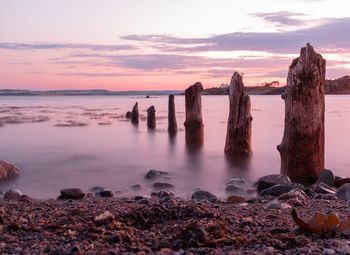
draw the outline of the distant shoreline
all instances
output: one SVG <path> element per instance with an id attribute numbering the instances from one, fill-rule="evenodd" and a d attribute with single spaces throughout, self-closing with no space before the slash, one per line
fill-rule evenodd
<path id="1" fill-rule="evenodd" d="M 100 89 L 84 90 L 45 90 L 41 91 L 17 89 L 0 89 L 0 96 L 110 96 L 114 96 L 118 95 L 123 96 L 157 96 L 174 94 L 175 95 L 184 95 L 184 90 L 158 90 L 112 91 Z M 350 77 L 349 75 L 332 80 L 325 80 L 325 94 L 330 95 L 346 95 L 350 94 Z M 267 86 L 246 86 L 244 88 L 246 93 L 250 95 L 280 95 L 284 93 L 286 86 L 279 87 Z M 211 88 L 207 88 L 201 93 L 204 95 L 227 95 L 227 88 L 223 87 L 213 87 Z"/>

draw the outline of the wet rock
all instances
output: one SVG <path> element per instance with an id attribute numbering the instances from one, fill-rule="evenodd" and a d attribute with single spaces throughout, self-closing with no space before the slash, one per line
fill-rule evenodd
<path id="1" fill-rule="evenodd" d="M 326 194 L 316 193 L 316 196 L 315 194 L 314 199 L 330 200 L 336 200 L 338 199 L 336 195 L 334 194 Z"/>
<path id="2" fill-rule="evenodd" d="M 299 206 L 306 205 L 308 202 L 308 197 L 304 191 L 299 189 L 294 189 L 290 191 L 279 196 L 278 199 L 278 200 L 285 201 L 289 204 L 295 206 Z"/>
<path id="3" fill-rule="evenodd" d="M 273 209 L 281 209 L 279 210 L 291 209 L 292 207 L 292 206 L 286 203 L 281 202 L 277 200 L 274 200 L 272 201 L 265 206 L 265 208 L 270 210 Z"/>
<path id="4" fill-rule="evenodd" d="M 247 202 L 247 199 L 243 196 L 236 195 L 232 195 L 228 197 L 227 200 L 228 203 L 235 203 L 233 204 L 239 203 L 243 203 Z"/>
<path id="5" fill-rule="evenodd" d="M 279 196 L 292 190 L 295 189 L 295 186 L 291 185 L 279 185 L 279 184 L 271 187 L 260 192 L 260 195 L 263 196 L 267 195 L 274 196 Z"/>
<path id="6" fill-rule="evenodd" d="M 69 189 L 64 189 L 60 191 L 60 197 L 59 195 L 58 199 L 82 199 L 85 195 L 85 194 L 81 189 L 77 188 L 67 188 Z"/>
<path id="7" fill-rule="evenodd" d="M 291 180 L 290 179 L 287 175 L 281 174 L 272 174 L 274 175 L 269 175 L 261 177 L 261 178 L 253 185 L 257 187 L 257 192 L 260 193 L 261 191 L 271 187 L 278 184 L 281 185 L 286 185 L 291 184 Z"/>
<path id="8" fill-rule="evenodd" d="M 306 188 L 308 189 L 303 189 L 303 190 L 307 195 L 308 197 L 313 198 L 316 196 L 316 192 L 311 189 L 312 188 Z"/>
<path id="9" fill-rule="evenodd" d="M 113 193 L 110 189 L 104 189 L 100 190 L 97 194 L 102 197 L 113 197 L 114 194 Z"/>
<path id="10" fill-rule="evenodd" d="M 2 160 L 0 160 L 0 181 L 14 178 L 16 177 L 20 174 L 18 169 L 13 165 L 6 162 Z"/>
<path id="11" fill-rule="evenodd" d="M 135 191 L 140 191 L 142 189 L 142 185 L 140 184 L 135 184 L 131 186 L 130 185 L 130 189 L 131 189 Z"/>
<path id="12" fill-rule="evenodd" d="M 350 183 L 350 178 L 343 178 L 339 177 L 335 179 L 334 184 L 335 187 L 339 188 L 343 185 L 349 183 Z"/>
<path id="13" fill-rule="evenodd" d="M 207 191 L 202 190 L 198 190 L 194 192 L 191 197 L 192 200 L 200 201 L 204 200 L 211 201 L 209 202 L 217 200 L 217 197 L 211 193 Z"/>
<path id="14" fill-rule="evenodd" d="M 224 151 L 227 155 L 231 157 L 248 157 L 251 155 L 252 151 L 251 143 L 252 125 L 251 106 L 250 97 L 244 93 L 244 85 L 242 80 L 242 76 L 237 72 L 235 72 L 232 77 L 231 82 L 229 88 L 229 115 L 227 125 L 227 133 L 225 147 Z"/>
<path id="15" fill-rule="evenodd" d="M 315 188 L 314 186 L 314 190 L 316 193 L 327 194 L 335 194 L 336 192 L 337 191 L 333 188 L 324 183 L 321 182 L 321 183 L 316 184 Z"/>
<path id="16" fill-rule="evenodd" d="M 146 198 L 144 198 L 140 200 L 136 200 L 138 204 L 149 205 L 150 203 L 150 201 Z"/>
<path id="17" fill-rule="evenodd" d="M 131 113 L 132 112 L 128 111 L 125 116 L 127 119 L 131 119 Z"/>
<path id="18" fill-rule="evenodd" d="M 155 108 L 153 105 L 151 106 L 147 109 L 147 127 L 150 129 L 155 129 L 156 127 L 156 121 Z"/>
<path id="19" fill-rule="evenodd" d="M 282 141 L 277 147 L 281 157 L 281 173 L 288 175 L 293 182 L 310 184 L 315 182 L 324 168 L 324 140 L 325 136 L 324 127 L 325 103 L 325 92 L 324 90 L 326 61 L 320 56 L 309 43 L 301 49 L 300 56 L 293 60 L 289 68 L 286 91 L 282 97 L 285 101 L 285 110 L 284 133 Z"/>
<path id="20" fill-rule="evenodd" d="M 227 185 L 231 184 L 239 186 L 242 186 L 248 183 L 247 182 L 244 178 L 236 177 L 238 178 L 231 178 L 227 183 Z"/>
<path id="21" fill-rule="evenodd" d="M 151 193 L 151 196 L 154 197 L 161 199 L 167 197 L 173 197 L 174 195 L 175 194 L 167 190 L 160 190 L 159 192 L 155 192 Z"/>
<path id="22" fill-rule="evenodd" d="M 139 201 L 145 199 L 143 196 L 135 196 L 134 199 L 135 201 Z"/>
<path id="23" fill-rule="evenodd" d="M 202 83 L 198 82 L 185 90 L 185 104 L 186 118 L 184 123 L 185 127 L 185 133 L 186 145 L 191 148 L 201 147 L 203 143 L 204 139 L 204 128 L 202 116 L 201 91 L 202 93 L 203 89 Z"/>
<path id="24" fill-rule="evenodd" d="M 232 193 L 230 194 L 239 193 L 245 193 L 245 189 L 241 187 L 234 184 L 230 184 L 226 186 L 225 189 L 226 193 Z"/>
<path id="25" fill-rule="evenodd" d="M 12 189 L 10 190 L 6 192 L 5 191 L 4 198 L 6 200 L 17 200 L 21 198 L 23 194 L 22 193 L 20 190 L 14 189 Z"/>
<path id="26" fill-rule="evenodd" d="M 263 199 L 260 197 L 254 197 L 256 198 L 252 198 L 248 200 L 247 199 L 247 203 L 252 204 L 256 204 L 263 203 Z"/>
<path id="27" fill-rule="evenodd" d="M 337 198 L 343 200 L 350 201 L 350 183 L 349 185 L 348 183 L 343 185 L 337 190 L 336 194 Z"/>
<path id="28" fill-rule="evenodd" d="M 156 182 L 153 184 L 153 188 L 157 190 L 168 189 L 173 189 L 176 187 L 173 184 L 160 182 Z"/>
<path id="29" fill-rule="evenodd" d="M 170 176 L 168 172 L 155 170 L 152 169 L 148 171 L 144 178 L 147 179 L 154 179 L 159 177 L 164 178 L 170 178 Z"/>
<path id="30" fill-rule="evenodd" d="M 97 193 L 106 188 L 98 186 L 97 186 L 92 187 L 89 191 L 94 192 L 92 193 Z"/>
<path id="31" fill-rule="evenodd" d="M 321 182 L 329 186 L 333 186 L 334 185 L 334 181 L 335 177 L 332 171 L 328 169 L 323 169 L 325 170 L 322 170 L 319 177 L 317 182 L 319 183 Z"/>
<path id="32" fill-rule="evenodd" d="M 176 113 L 175 106 L 174 95 L 169 95 L 168 110 L 168 130 L 169 134 L 174 135 L 177 133 L 178 127 L 177 128 Z"/>

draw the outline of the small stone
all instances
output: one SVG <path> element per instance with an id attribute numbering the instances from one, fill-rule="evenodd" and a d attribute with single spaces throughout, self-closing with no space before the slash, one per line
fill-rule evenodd
<path id="1" fill-rule="evenodd" d="M 174 193 L 171 192 L 167 190 L 160 190 L 162 191 L 152 193 L 151 195 L 152 197 L 156 197 L 161 199 L 166 197 L 170 197 L 174 196 Z"/>
<path id="2" fill-rule="evenodd" d="M 288 209 L 292 208 L 292 206 L 286 203 L 282 203 L 277 200 L 274 200 L 272 201 L 265 206 L 267 210 L 268 209 L 280 209 L 285 210 L 283 209 Z"/>
<path id="3" fill-rule="evenodd" d="M 262 197 L 254 197 L 256 198 L 252 198 L 248 200 L 247 199 L 247 203 L 252 204 L 258 204 L 263 202 L 264 201 L 260 198 Z"/>
<path id="4" fill-rule="evenodd" d="M 233 194 L 234 193 L 245 193 L 245 189 L 241 187 L 234 184 L 230 184 L 226 186 L 225 189 L 226 192 L 229 193 Z"/>
<path id="5" fill-rule="evenodd" d="M 338 189 L 338 191 L 336 193 L 337 198 L 343 200 L 350 201 L 350 184 L 348 183 L 343 185 Z"/>
<path id="6" fill-rule="evenodd" d="M 277 184 L 269 188 L 262 191 L 261 191 L 260 195 L 263 196 L 267 195 L 274 196 L 279 196 L 292 190 L 295 189 L 295 186 L 291 185 L 281 185 Z"/>
<path id="7" fill-rule="evenodd" d="M 199 190 L 196 191 L 192 194 L 191 199 L 198 201 L 206 200 L 211 202 L 212 201 L 218 200 L 217 199 L 217 197 L 211 193 L 207 191 Z"/>
<path id="8" fill-rule="evenodd" d="M 316 196 L 315 194 L 314 199 L 330 200 L 336 200 L 338 199 L 336 195 L 334 194 L 326 194 L 316 193 Z"/>
<path id="9" fill-rule="evenodd" d="M 113 197 L 113 192 L 111 190 L 107 189 L 104 189 L 99 192 L 98 193 L 99 196 L 104 197 Z"/>
<path id="10" fill-rule="evenodd" d="M 140 191 L 142 189 L 142 185 L 140 184 L 135 184 L 131 186 L 130 185 L 130 189 L 131 189 L 135 191 Z"/>
<path id="11" fill-rule="evenodd" d="M 132 112 L 128 111 L 125 116 L 127 119 L 131 119 L 131 113 Z"/>
<path id="12" fill-rule="evenodd" d="M 290 191 L 279 196 L 278 200 L 284 200 L 297 199 L 303 204 L 307 204 L 308 198 L 308 197 L 305 193 L 305 192 L 299 189 L 294 189 Z"/>
<path id="13" fill-rule="evenodd" d="M 85 194 L 81 189 L 77 188 L 67 188 L 69 189 L 64 189 L 59 192 L 61 193 L 60 196 L 59 195 L 58 199 L 82 199 L 85 195 Z"/>
<path id="14" fill-rule="evenodd" d="M 232 195 L 228 197 L 227 200 L 228 203 L 235 203 L 233 204 L 240 203 L 245 203 L 247 201 L 245 197 L 243 196 L 236 195 Z"/>
<path id="15" fill-rule="evenodd" d="M 90 192 L 96 193 L 100 192 L 101 190 L 106 189 L 104 187 L 96 186 L 95 186 L 89 190 L 92 191 Z"/>
<path id="16" fill-rule="evenodd" d="M 158 177 L 170 177 L 169 173 L 164 171 L 160 171 L 151 169 L 151 170 L 148 171 L 144 178 L 147 179 L 154 179 Z"/>
<path id="17" fill-rule="evenodd" d="M 105 212 L 99 215 L 94 218 L 95 223 L 100 224 L 109 223 L 107 222 L 112 222 L 114 220 L 114 216 L 111 212 L 107 211 L 105 211 Z"/>
<path id="18" fill-rule="evenodd" d="M 20 173 L 16 166 L 13 165 L 6 162 L 2 160 L 0 160 L 0 181 L 3 180 L 11 179 L 16 177 L 19 176 Z"/>
<path id="19" fill-rule="evenodd" d="M 134 199 L 136 201 L 142 200 L 145 198 L 142 196 L 135 196 Z"/>
<path id="20" fill-rule="evenodd" d="M 243 185 L 247 184 L 247 181 L 243 178 L 237 177 L 236 178 L 232 178 L 227 182 L 227 186 L 229 184 L 239 185 Z"/>
<path id="21" fill-rule="evenodd" d="M 331 249 L 323 249 L 323 253 L 321 253 L 327 255 L 331 255 L 335 254 L 335 250 Z"/>
<path id="22" fill-rule="evenodd" d="M 153 188 L 157 190 L 168 189 L 173 189 L 176 187 L 172 184 L 168 183 L 157 182 L 153 184 Z"/>
<path id="23" fill-rule="evenodd" d="M 335 187 L 339 188 L 343 185 L 349 183 L 350 183 L 350 178 L 337 178 L 336 180 L 335 178 L 334 185 Z"/>
<path id="24" fill-rule="evenodd" d="M 4 194 L 4 199 L 7 200 L 17 200 L 21 198 L 23 194 L 22 193 L 20 190 L 14 189 L 12 189 L 8 191 Z"/>
<path id="25" fill-rule="evenodd" d="M 327 194 L 334 194 L 336 193 L 335 189 L 334 189 L 326 184 L 321 182 L 317 184 L 315 188 L 314 186 L 314 190 L 316 193 Z"/>
<path id="26" fill-rule="evenodd" d="M 257 187 L 258 194 L 259 193 L 263 190 L 271 187 L 278 184 L 281 185 L 286 185 L 291 184 L 291 180 L 290 179 L 287 175 L 281 174 L 272 174 L 274 175 L 269 175 L 261 177 L 258 181 L 253 185 Z"/>
<path id="27" fill-rule="evenodd" d="M 319 183 L 321 182 L 329 186 L 333 186 L 335 177 L 332 171 L 328 169 L 323 169 L 325 170 L 322 170 L 320 174 L 317 182 Z"/>

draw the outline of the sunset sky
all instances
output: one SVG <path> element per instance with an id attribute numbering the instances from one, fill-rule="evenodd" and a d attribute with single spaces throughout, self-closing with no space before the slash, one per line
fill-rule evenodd
<path id="1" fill-rule="evenodd" d="M 201 81 L 205 87 L 218 86 L 222 83 L 228 83 L 234 70 L 244 73 L 245 85 L 253 85 L 278 79 L 284 85 L 289 64 L 299 53 L 300 48 L 309 42 L 327 59 L 327 78 L 335 78 L 350 74 L 350 13 L 348 0 L 248 0 L 244 1 L 226 0 L 59 0 L 0 0 L 0 88 L 33 89 L 41 90 L 60 89 L 160 90 L 183 89 L 197 81 Z"/>

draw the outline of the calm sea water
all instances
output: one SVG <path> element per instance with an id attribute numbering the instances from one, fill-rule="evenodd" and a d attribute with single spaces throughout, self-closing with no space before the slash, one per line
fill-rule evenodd
<path id="1" fill-rule="evenodd" d="M 29 121 L 34 117 L 38 119 L 46 117 L 50 120 L 35 123 L 9 124 L 0 127 L 0 158 L 17 165 L 21 172 L 21 176 L 14 180 L 0 183 L 0 190 L 16 188 L 33 197 L 40 198 L 56 197 L 60 189 L 68 187 L 80 187 L 86 190 L 94 186 L 102 186 L 116 190 L 127 190 L 131 185 L 139 183 L 143 185 L 145 194 L 151 191 L 151 184 L 142 179 L 149 169 L 163 170 L 172 174 L 172 182 L 176 187 L 176 193 L 188 197 L 194 189 L 199 188 L 211 191 L 220 196 L 224 195 L 225 184 L 231 177 L 243 177 L 252 181 L 263 175 L 279 172 L 280 158 L 275 146 L 281 142 L 283 133 L 284 103 L 280 96 L 251 96 L 253 121 L 253 147 L 254 153 L 249 167 L 244 169 L 237 168 L 225 159 L 223 151 L 225 141 L 228 112 L 228 98 L 224 96 L 203 96 L 202 100 L 205 129 L 205 140 L 203 148 L 197 151 L 188 151 L 185 146 L 183 125 L 184 119 L 184 96 L 175 97 L 178 125 L 180 130 L 176 137 L 172 139 L 167 135 L 167 97 L 163 96 L 152 98 L 116 96 L 54 96 L 42 97 L 0 97 L 0 117 L 10 116 L 18 122 Z M 338 175 L 349 176 L 350 160 L 349 156 L 350 142 L 350 96 L 326 96 L 326 167 L 332 169 Z M 139 109 L 142 116 L 138 127 L 132 126 L 130 122 L 124 119 L 125 112 L 131 109 L 135 101 L 139 101 Z M 157 127 L 153 133 L 147 130 L 145 118 L 147 109 L 151 104 L 156 107 Z M 86 126 L 65 126 L 76 121 Z"/>

